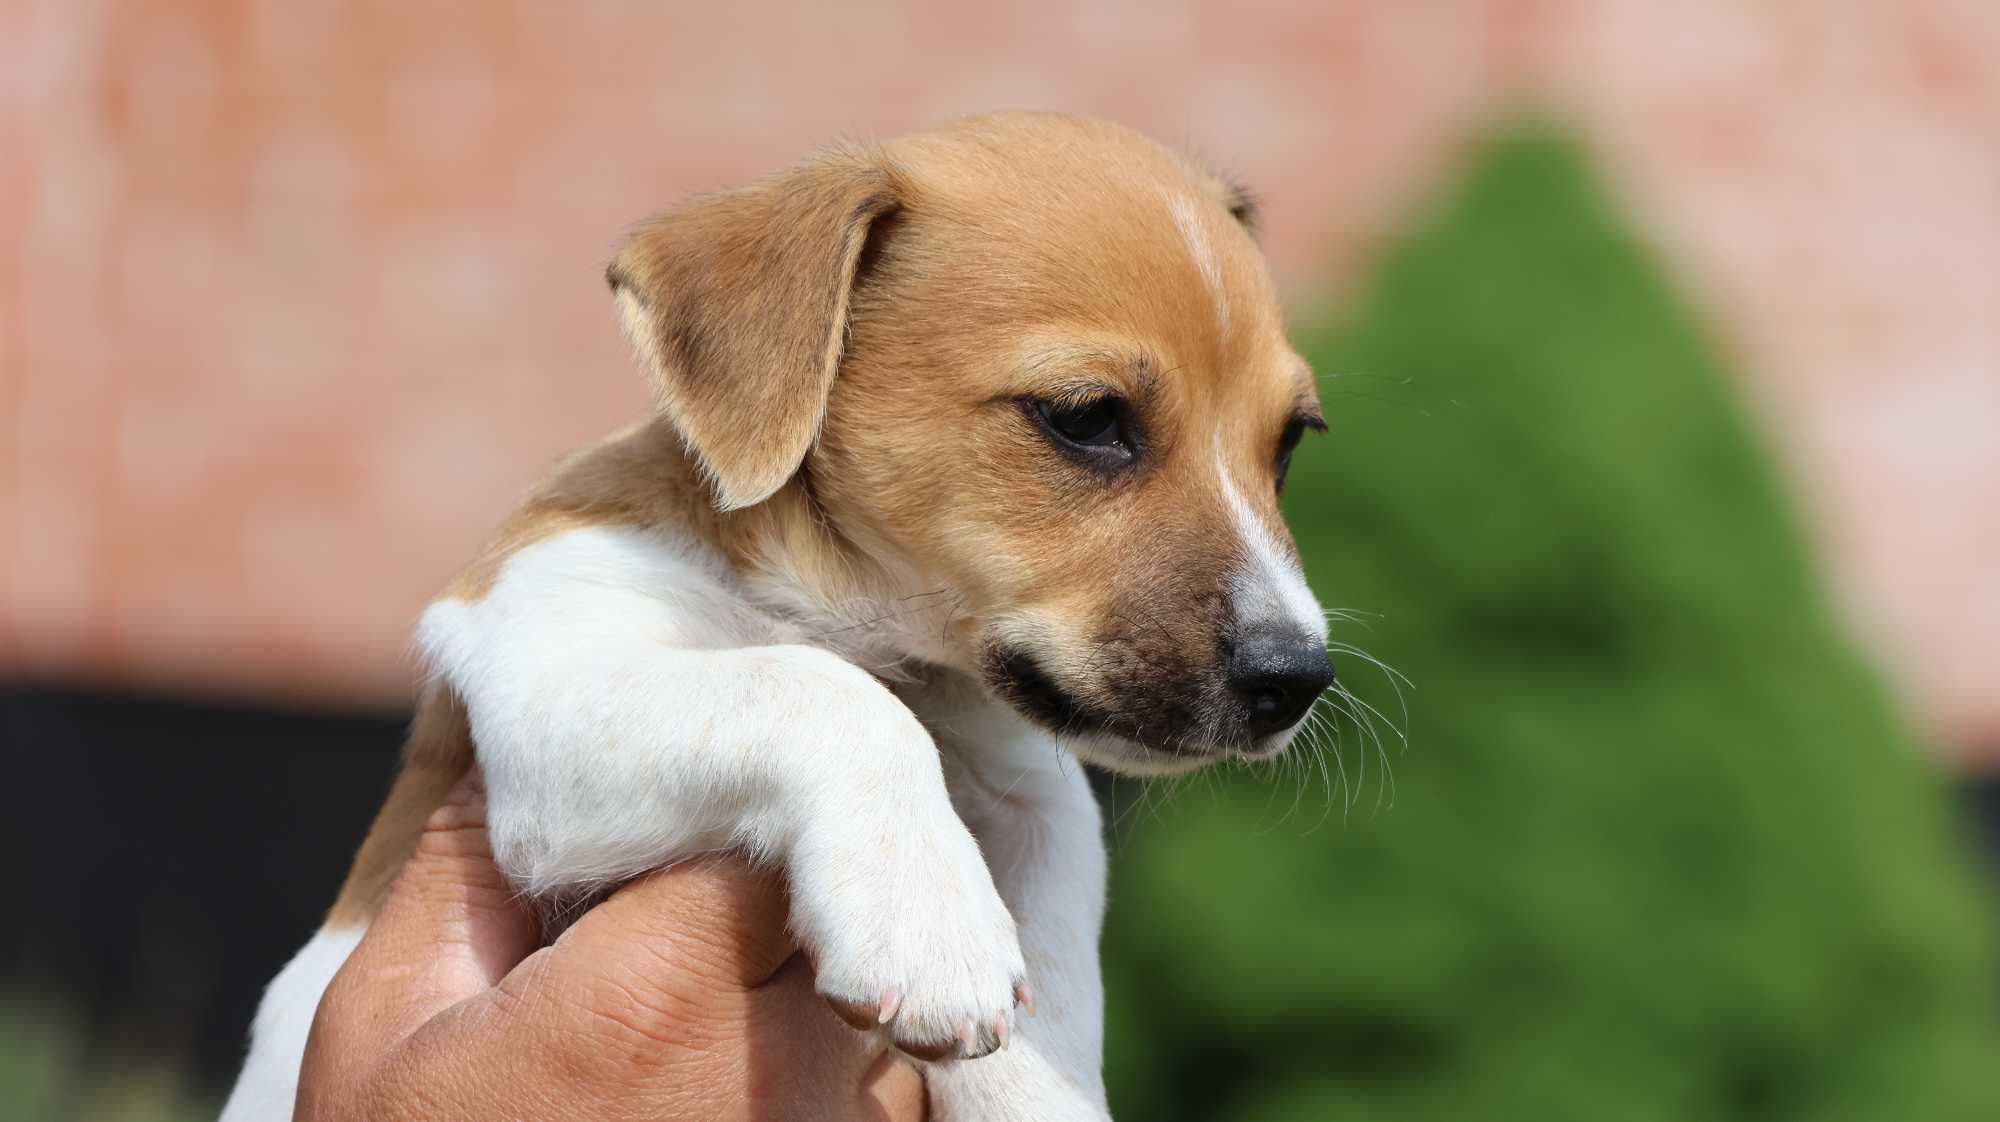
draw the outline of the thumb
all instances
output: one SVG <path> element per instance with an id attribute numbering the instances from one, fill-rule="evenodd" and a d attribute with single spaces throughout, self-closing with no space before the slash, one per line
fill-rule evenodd
<path id="1" fill-rule="evenodd" d="M 476 766 L 456 785 L 426 823 L 415 848 L 370 928 L 329 988 L 325 1004 L 340 1003 L 344 1022 L 364 1029 L 365 1039 L 348 1042 L 364 1051 L 354 1058 L 382 1053 L 441 1012 L 488 989 L 538 946 L 539 927 L 493 860 L 487 828 L 485 790 Z"/>

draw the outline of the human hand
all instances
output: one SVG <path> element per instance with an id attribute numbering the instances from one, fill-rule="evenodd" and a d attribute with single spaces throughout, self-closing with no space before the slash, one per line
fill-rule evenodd
<path id="1" fill-rule="evenodd" d="M 786 933 L 786 901 L 779 879 L 736 858 L 689 863 L 641 878 L 594 907 L 550 946 L 538 948 L 538 926 L 491 860 L 482 788 L 469 776 L 431 819 L 414 854 L 365 937 L 329 986 L 313 1025 L 300 1078 L 297 1122 L 506 1119 L 534 1122 L 643 1118 L 671 1122 L 797 1119 L 901 1122 L 925 1117 L 925 1088 L 916 1070 L 841 1023 L 815 993 L 809 965 Z"/>

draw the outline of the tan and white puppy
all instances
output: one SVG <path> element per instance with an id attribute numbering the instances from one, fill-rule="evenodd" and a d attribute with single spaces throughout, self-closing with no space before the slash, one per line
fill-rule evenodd
<path id="1" fill-rule="evenodd" d="M 977 118 L 875 147 L 835 149 L 752 187 L 695 200 L 640 229 L 608 271 L 616 302 L 657 393 L 658 415 L 567 459 L 422 617 L 419 640 L 434 674 L 408 740 L 405 766 L 323 928 L 269 987 L 225 1122 L 289 1118 L 303 1046 L 321 992 L 367 925 L 428 815 L 474 760 L 484 769 L 497 861 L 527 894 L 571 899 L 691 854 L 731 846 L 782 867 L 791 885 L 794 928 L 835 1008 L 927 1065 L 938 1119 L 1103 1119 L 1098 941 L 1106 879 L 1099 813 L 1075 758 L 1124 773 L 1161 774 L 1281 751 L 1331 676 L 1322 614 L 1304 582 L 1276 500 L 1301 431 L 1322 427 L 1311 372 L 1289 345 L 1243 195 L 1191 160 L 1113 124 L 1048 114 Z M 1039 1015 L 1012 1021 L 1029 984 Z"/>

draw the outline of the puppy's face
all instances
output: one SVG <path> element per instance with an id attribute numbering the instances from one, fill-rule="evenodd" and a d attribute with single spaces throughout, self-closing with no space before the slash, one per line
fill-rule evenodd
<path id="1" fill-rule="evenodd" d="M 1331 678 L 1322 614 L 1303 580 L 1277 501 L 1295 444 L 1322 423 L 1311 371 L 1286 342 L 1272 284 L 1234 193 L 1200 168 L 1124 129 L 1060 118 L 983 121 L 899 145 L 890 154 L 907 176 L 902 207 L 876 229 L 855 290 L 845 356 L 808 472 L 836 524 L 872 550 L 897 553 L 926 583 L 950 592 L 956 612 L 942 631 L 949 657 L 1030 718 L 1062 733 L 1081 755 L 1105 766 L 1149 774 L 1184 770 L 1223 756 L 1277 754 Z"/>
<path id="2" fill-rule="evenodd" d="M 1312 375 L 1286 342 L 1274 290 L 1237 194 L 1198 165 L 1124 128 L 1070 117 L 1015 115 L 971 120 L 873 149 L 833 151 L 754 187 L 698 201 L 641 229 L 610 269 L 628 333 L 653 374 L 661 410 L 680 432 L 725 509 L 755 507 L 788 486 L 806 496 L 820 528 L 949 613 L 915 613 L 930 630 L 916 655 L 955 666 L 1100 765 L 1141 773 L 1181 771 L 1221 757 L 1276 754 L 1331 678 L 1323 621 L 1276 505 L 1289 457 L 1304 431 L 1322 427 Z"/>

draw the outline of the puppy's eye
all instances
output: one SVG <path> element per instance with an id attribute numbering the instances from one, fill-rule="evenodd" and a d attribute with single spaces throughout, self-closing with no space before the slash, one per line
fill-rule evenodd
<path id="1" fill-rule="evenodd" d="M 1307 428 L 1324 432 L 1325 424 L 1316 418 L 1296 417 L 1289 421 L 1281 434 L 1275 459 L 1275 485 L 1277 492 L 1282 493 L 1293 453 Z"/>
<path id="2" fill-rule="evenodd" d="M 1063 407 L 1043 405 L 1044 414 L 1052 428 L 1065 438 L 1076 444 L 1098 446 L 1121 442 L 1122 434 L 1117 415 L 1110 401 L 1102 399 L 1084 405 Z"/>
<path id="3" fill-rule="evenodd" d="M 1040 401 L 1032 402 L 1030 411 L 1058 447 L 1071 454 L 1087 456 L 1094 462 L 1116 465 L 1132 459 L 1136 451 L 1125 420 L 1127 411 L 1122 400 L 1116 397 L 1102 397 L 1090 401 L 1067 403 Z"/>

